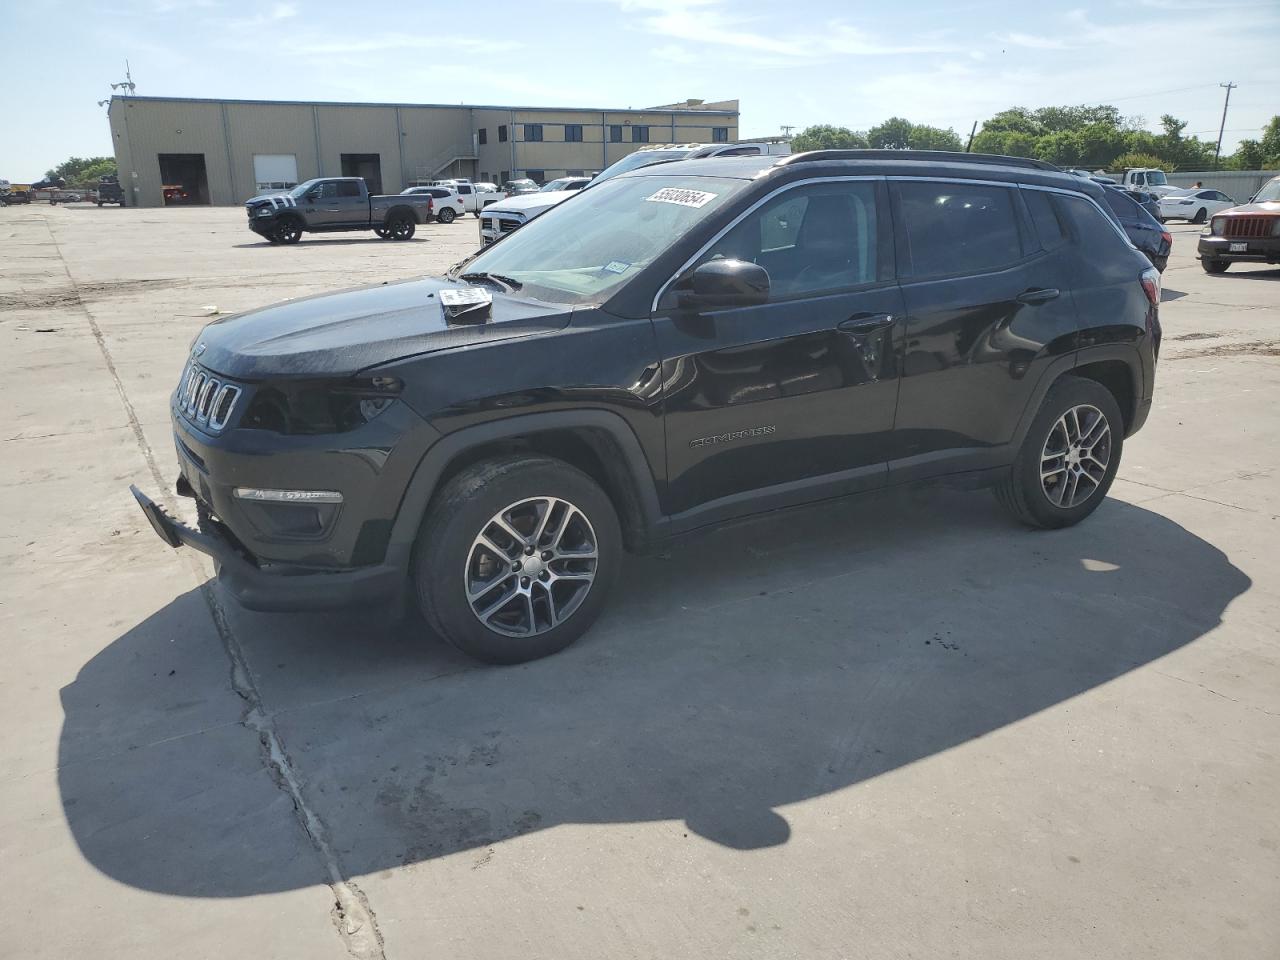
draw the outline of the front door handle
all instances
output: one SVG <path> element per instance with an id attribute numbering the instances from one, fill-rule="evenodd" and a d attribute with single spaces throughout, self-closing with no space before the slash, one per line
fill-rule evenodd
<path id="1" fill-rule="evenodd" d="M 1018 302 L 1030 305 L 1042 304 L 1054 300 L 1060 296 L 1060 291 L 1056 288 L 1033 288 L 1025 291 L 1016 298 Z"/>
<path id="2" fill-rule="evenodd" d="M 892 315 L 883 313 L 878 314 L 860 313 L 853 316 L 838 324 L 838 328 L 843 331 L 860 334 L 868 334 L 891 326 L 895 319 Z"/>

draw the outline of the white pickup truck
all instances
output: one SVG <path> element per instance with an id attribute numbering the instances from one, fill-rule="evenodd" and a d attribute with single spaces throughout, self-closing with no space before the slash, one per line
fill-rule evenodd
<path id="1" fill-rule="evenodd" d="M 1155 168 L 1131 168 L 1126 170 L 1120 180 L 1120 184 L 1124 189 L 1135 192 L 1150 193 L 1162 197 L 1179 189 L 1169 184 L 1165 172 Z"/>
<path id="2" fill-rule="evenodd" d="M 496 184 L 488 183 L 474 183 L 466 179 L 454 179 L 433 182 L 432 186 L 446 186 L 454 190 L 462 198 L 464 210 L 478 217 L 482 209 L 505 198 L 505 194 L 500 190 Z"/>

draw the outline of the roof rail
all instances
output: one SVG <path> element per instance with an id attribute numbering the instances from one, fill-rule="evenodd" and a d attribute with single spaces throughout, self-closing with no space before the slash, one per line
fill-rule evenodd
<path id="1" fill-rule="evenodd" d="M 826 149 L 793 154 L 782 158 L 775 165 L 781 166 L 797 163 L 837 160 L 902 160 L 967 163 L 1024 167 L 1055 172 L 1062 172 L 1059 167 L 1044 161 L 1026 158 L 952 151 L 874 149 Z"/>

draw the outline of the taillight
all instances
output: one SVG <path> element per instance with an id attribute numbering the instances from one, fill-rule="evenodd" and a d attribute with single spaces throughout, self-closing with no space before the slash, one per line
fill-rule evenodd
<path id="1" fill-rule="evenodd" d="M 1161 236 L 1165 244 L 1172 245 L 1172 235 L 1168 232 L 1162 232 Z"/>
<path id="2" fill-rule="evenodd" d="M 1160 275 L 1158 271 L 1154 268 L 1148 268 L 1142 273 L 1140 281 L 1148 300 L 1153 306 L 1159 304 L 1161 296 Z"/>

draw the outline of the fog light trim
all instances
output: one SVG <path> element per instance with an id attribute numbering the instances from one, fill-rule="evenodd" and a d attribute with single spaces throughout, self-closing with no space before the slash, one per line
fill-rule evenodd
<path id="1" fill-rule="evenodd" d="M 234 496 L 239 499 L 262 502 L 287 503 L 338 504 L 343 503 L 343 495 L 336 491 L 312 490 L 291 490 L 236 487 L 233 491 Z"/>

